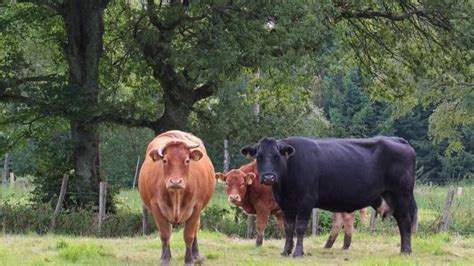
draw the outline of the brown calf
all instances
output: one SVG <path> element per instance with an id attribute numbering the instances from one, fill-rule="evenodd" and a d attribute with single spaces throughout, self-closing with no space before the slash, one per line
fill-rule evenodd
<path id="1" fill-rule="evenodd" d="M 354 222 L 355 214 L 354 212 L 350 213 L 340 212 L 334 212 L 333 215 L 332 227 L 327 241 L 324 248 L 331 248 L 333 245 L 341 228 L 344 228 L 344 236 L 343 249 L 348 249 L 351 243 L 352 232 L 354 228 Z M 366 219 L 366 208 L 359 210 L 361 220 L 365 225 Z"/>
<path id="2" fill-rule="evenodd" d="M 200 213 L 208 203 L 213 193 L 215 181 L 215 175 L 212 163 L 207 155 L 205 147 L 200 139 L 188 133 L 177 131 L 168 131 L 158 136 L 148 145 L 147 152 L 139 177 L 139 191 L 144 204 L 153 215 L 156 225 L 159 230 L 162 246 L 161 265 L 168 265 L 171 257 L 170 246 L 169 242 L 171 234 L 172 225 L 184 223 L 184 240 L 186 245 L 185 262 L 186 266 L 203 259 L 199 256 L 197 237 L 200 221 Z"/>
<path id="3" fill-rule="evenodd" d="M 274 215 L 280 231 L 283 231 L 283 214 L 273 197 L 272 188 L 260 183 L 258 179 L 258 173 L 256 167 L 256 160 L 251 163 L 243 166 L 238 169 L 233 169 L 226 174 L 220 173 L 216 173 L 216 178 L 226 183 L 227 187 L 226 191 L 230 202 L 239 207 L 248 215 L 256 215 L 256 224 L 257 234 L 256 245 L 259 246 L 263 243 L 264 232 L 270 215 Z"/>

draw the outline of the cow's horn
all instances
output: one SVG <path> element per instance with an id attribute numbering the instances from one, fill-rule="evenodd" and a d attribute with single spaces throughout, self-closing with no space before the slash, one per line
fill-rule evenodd
<path id="1" fill-rule="evenodd" d="M 189 149 L 192 149 L 197 148 L 201 145 L 199 144 L 190 144 L 192 145 L 188 144 L 186 147 Z"/>
<path id="2" fill-rule="evenodd" d="M 161 148 L 160 146 L 158 150 L 158 154 L 160 157 L 164 157 L 164 154 L 165 146 L 161 146 Z"/>

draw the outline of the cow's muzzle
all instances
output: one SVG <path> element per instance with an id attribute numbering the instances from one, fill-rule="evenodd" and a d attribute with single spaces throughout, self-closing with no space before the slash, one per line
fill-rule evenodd
<path id="1" fill-rule="evenodd" d="M 183 189 L 185 188 L 184 183 L 184 182 L 183 178 L 169 178 L 166 184 L 166 188 L 170 190 L 178 190 Z"/>
<path id="2" fill-rule="evenodd" d="M 267 173 L 267 174 L 262 175 L 261 179 L 261 183 L 262 183 L 266 185 L 272 185 L 276 180 L 276 175 L 271 173 Z"/>
<path id="3" fill-rule="evenodd" d="M 240 203 L 241 200 L 240 195 L 236 194 L 232 194 L 228 196 L 228 200 L 232 203 Z"/>

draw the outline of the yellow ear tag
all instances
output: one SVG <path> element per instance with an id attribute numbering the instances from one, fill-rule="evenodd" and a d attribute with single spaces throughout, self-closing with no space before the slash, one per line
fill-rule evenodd
<path id="1" fill-rule="evenodd" d="M 288 161 L 289 157 L 288 152 L 285 152 L 285 156 Z"/>

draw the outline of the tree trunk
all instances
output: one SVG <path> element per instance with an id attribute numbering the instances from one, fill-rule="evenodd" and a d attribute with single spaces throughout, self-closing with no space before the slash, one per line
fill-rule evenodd
<path id="1" fill-rule="evenodd" d="M 67 36 L 67 43 L 65 47 L 65 56 L 68 62 L 69 74 L 68 87 L 74 101 L 70 103 L 73 111 L 70 123 L 73 151 L 73 158 L 75 173 L 77 181 L 75 189 L 80 205 L 92 203 L 97 206 L 97 198 L 100 180 L 99 169 L 99 135 L 98 124 L 94 122 L 94 117 L 99 101 L 99 87 L 98 83 L 99 63 L 103 47 L 103 5 L 107 1 L 87 0 L 65 0 L 63 6 L 62 14 L 64 19 Z"/>
<path id="2" fill-rule="evenodd" d="M 141 46 L 146 60 L 149 65 L 153 70 L 153 76 L 158 81 L 163 92 L 163 98 L 164 110 L 160 117 L 152 128 L 156 135 L 166 131 L 175 129 L 188 131 L 188 118 L 192 111 L 193 105 L 198 101 L 212 95 L 215 85 L 210 82 L 203 84 L 197 80 L 190 77 L 187 73 L 187 69 L 180 70 L 180 66 L 174 65 L 173 54 L 173 42 L 180 38 L 176 33 L 176 28 L 181 23 L 175 23 L 170 27 L 163 27 L 160 23 L 161 19 L 157 15 L 156 7 L 153 1 L 148 1 L 147 14 L 151 23 L 155 27 L 154 31 L 149 30 L 136 34 L 135 38 Z M 175 6 L 177 12 L 173 14 L 172 20 L 179 21 L 183 19 L 187 16 L 180 6 Z"/>

